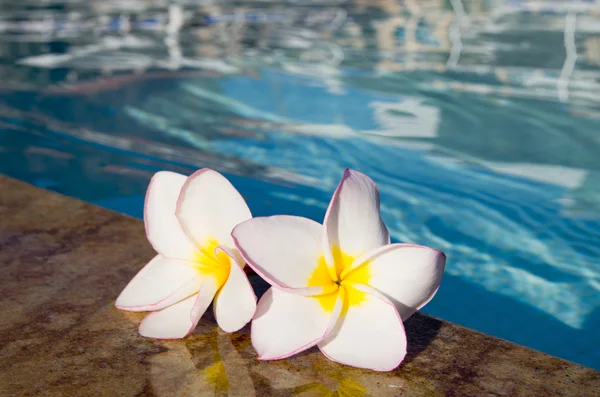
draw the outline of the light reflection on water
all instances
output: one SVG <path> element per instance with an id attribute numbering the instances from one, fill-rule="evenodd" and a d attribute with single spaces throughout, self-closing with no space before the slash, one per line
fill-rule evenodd
<path id="1" fill-rule="evenodd" d="M 7 11 L 0 19 L 0 172 L 55 190 L 138 216 L 149 176 L 157 170 L 167 168 L 186 173 L 205 165 L 227 173 L 248 199 L 254 214 L 293 213 L 321 221 L 329 198 L 345 166 L 367 172 L 381 187 L 383 216 L 395 240 L 429 245 L 446 251 L 449 259 L 446 277 L 438 295 L 425 312 L 600 369 L 594 326 L 600 325 L 600 134 L 600 5 L 594 1 L 341 1 L 231 2 L 227 6 L 209 2 L 180 2 L 167 6 L 159 1 L 81 2 L 42 6 L 25 2 L 3 2 Z"/>

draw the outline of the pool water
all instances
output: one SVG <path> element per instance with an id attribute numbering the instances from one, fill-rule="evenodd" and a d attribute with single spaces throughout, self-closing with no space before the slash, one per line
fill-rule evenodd
<path id="1" fill-rule="evenodd" d="M 64 2 L 7 1 L 0 19 L 0 173 L 140 218 L 145 190 L 151 174 L 163 168 L 187 174 L 206 166 L 223 172 L 244 195 L 254 215 L 295 214 L 321 221 L 332 193 L 346 166 L 370 175 L 380 186 L 382 215 L 395 241 L 423 244 L 446 251 L 448 263 L 441 289 L 424 312 L 600 370 L 600 281 L 600 4 L 596 1 L 386 1 L 302 0 L 209 2 L 111 1 Z"/>

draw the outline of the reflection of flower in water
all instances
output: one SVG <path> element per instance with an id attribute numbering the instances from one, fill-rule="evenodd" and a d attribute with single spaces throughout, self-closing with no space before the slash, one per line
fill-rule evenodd
<path id="1" fill-rule="evenodd" d="M 157 396 L 201 396 L 208 395 L 247 396 L 251 397 L 255 395 L 253 383 L 248 371 L 248 361 L 241 358 L 231 341 L 236 339 L 236 334 L 227 334 L 219 330 L 215 323 L 203 319 L 194 333 L 182 341 L 167 341 L 163 343 L 169 350 L 149 358 L 151 366 L 150 372 L 152 389 Z"/>
<path id="2" fill-rule="evenodd" d="M 208 383 L 214 386 L 216 392 L 226 392 L 229 388 L 229 382 L 226 375 L 223 363 L 222 361 L 219 361 L 202 371 L 205 376 Z"/>
<path id="3" fill-rule="evenodd" d="M 260 395 L 289 396 L 357 397 L 370 396 L 398 396 L 403 390 L 404 382 L 401 378 L 397 378 L 393 372 L 378 372 L 340 365 L 325 358 L 318 350 L 313 348 L 305 354 L 301 354 L 285 360 L 258 362 L 252 369 L 252 377 L 256 385 L 265 389 Z"/>
<path id="4" fill-rule="evenodd" d="M 402 392 L 404 382 L 390 373 L 381 373 L 343 366 L 329 361 L 315 349 L 290 359 L 266 362 L 256 360 L 256 354 L 251 346 L 249 333 L 245 329 L 240 332 L 227 334 L 219 330 L 213 319 L 203 318 L 194 333 L 182 340 L 161 342 L 168 350 L 149 357 L 151 390 L 158 397 L 177 396 L 296 396 L 304 397 L 313 396 L 325 397 L 398 396 Z"/>
<path id="5" fill-rule="evenodd" d="M 326 378 L 320 381 L 323 383 L 312 382 L 306 383 L 300 386 L 286 390 L 286 394 L 288 393 L 295 396 L 310 395 L 314 395 L 332 397 L 336 396 L 359 397 L 368 396 L 370 395 L 365 388 L 354 379 L 335 371 L 325 370 L 322 373 Z"/>

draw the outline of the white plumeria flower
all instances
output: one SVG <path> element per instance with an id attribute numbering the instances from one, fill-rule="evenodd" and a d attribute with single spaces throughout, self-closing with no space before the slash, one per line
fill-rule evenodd
<path id="1" fill-rule="evenodd" d="M 145 199 L 144 216 L 145 226 L 148 239 L 158 253 L 130 282 L 117 299 L 116 306 L 120 309 L 131 311 L 151 311 L 141 323 L 139 331 L 142 336 L 164 339 L 182 338 L 192 331 L 214 298 L 214 312 L 218 325 L 226 332 L 237 331 L 250 321 L 256 309 L 256 297 L 243 269 L 244 261 L 234 247 L 231 232 L 235 225 L 251 218 L 251 213 L 243 198 L 227 179 L 217 172 L 209 169 L 202 169 L 188 177 L 171 172 L 164 171 L 156 173 L 150 182 Z"/>
<path id="2" fill-rule="evenodd" d="M 328 208 L 323 225 L 305 218 L 290 216 L 276 216 L 251 219 L 237 226 L 232 233 L 237 247 L 250 266 L 272 286 L 260 300 L 252 323 L 251 334 L 252 343 L 262 361 L 285 358 L 316 345 L 329 359 L 343 364 L 386 372 L 397 367 L 405 357 L 407 344 L 403 321 L 433 298 L 440 284 L 445 264 L 445 255 L 441 252 L 427 247 L 405 244 L 390 244 L 389 234 L 379 214 L 379 195 L 376 185 L 370 178 L 356 171 L 346 170 Z"/>

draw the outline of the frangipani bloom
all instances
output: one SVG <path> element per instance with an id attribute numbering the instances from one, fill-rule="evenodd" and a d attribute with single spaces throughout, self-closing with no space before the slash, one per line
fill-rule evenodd
<path id="1" fill-rule="evenodd" d="M 328 208 L 323 226 L 309 219 L 291 216 L 276 216 L 252 219 L 237 226 L 232 234 L 239 250 L 250 266 L 272 286 L 259 301 L 251 330 L 252 343 L 262 360 L 285 358 L 316 345 L 330 359 L 343 364 L 382 371 L 392 370 L 400 364 L 406 353 L 407 344 L 403 321 L 433 298 L 440 284 L 445 264 L 445 255 L 441 252 L 427 247 L 405 244 L 390 244 L 389 234 L 379 214 L 379 195 L 376 185 L 370 178 L 356 171 L 346 170 Z"/>
<path id="2" fill-rule="evenodd" d="M 214 312 L 218 325 L 226 332 L 237 331 L 250 321 L 256 309 L 256 296 L 243 270 L 244 262 L 234 247 L 231 232 L 235 225 L 251 218 L 251 214 L 243 198 L 225 177 L 211 169 L 202 169 L 188 177 L 171 172 L 159 172 L 153 176 L 147 191 L 144 212 L 145 227 L 148 239 L 158 253 L 131 281 L 117 299 L 116 306 L 120 309 L 132 311 L 150 311 L 141 324 L 139 330 L 142 336 L 165 339 L 182 338 L 192 331 L 214 298 Z"/>

